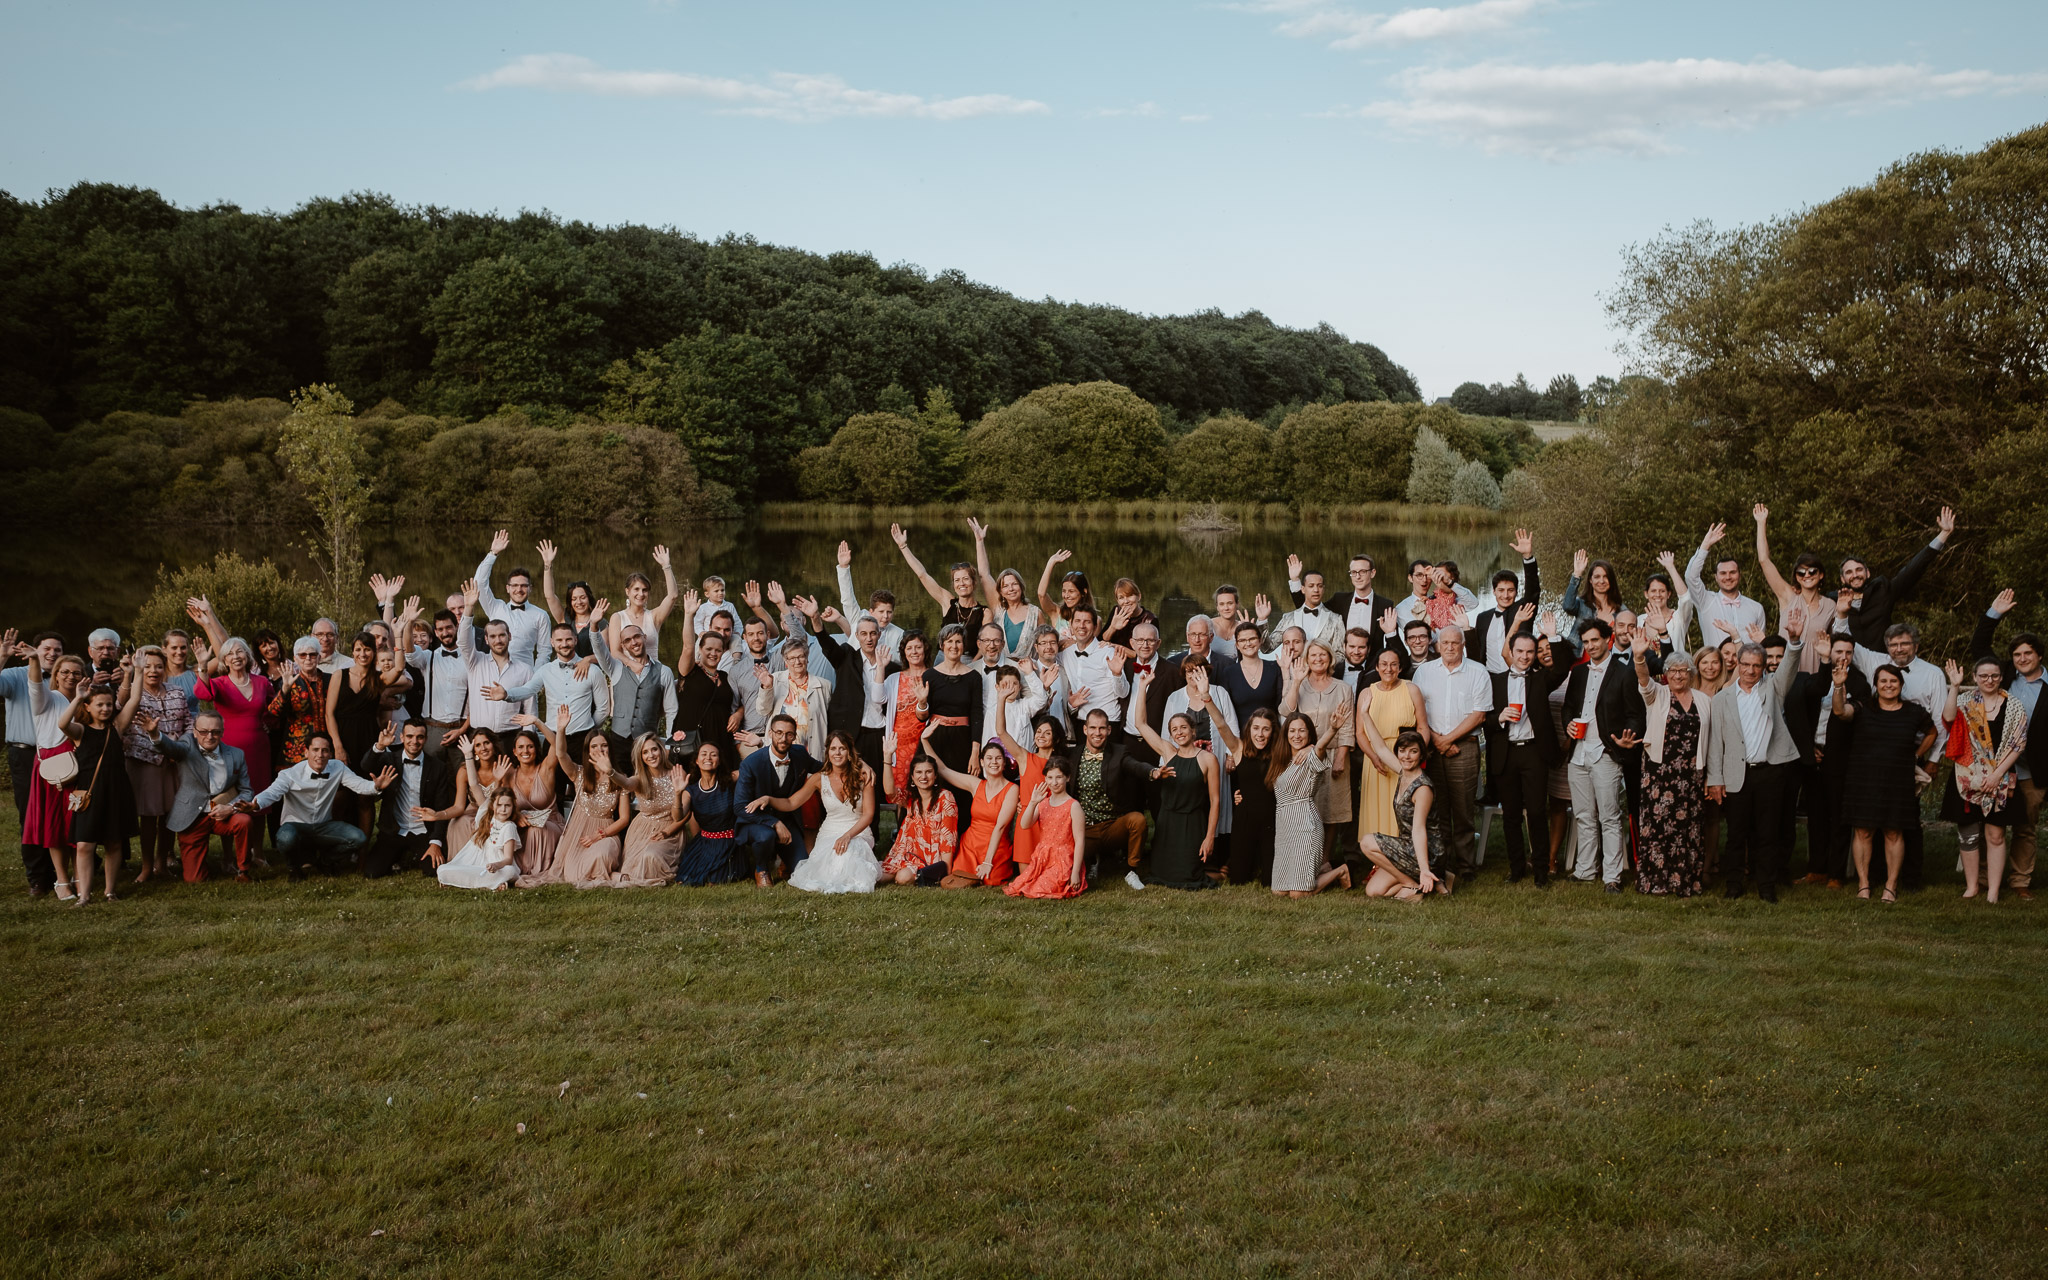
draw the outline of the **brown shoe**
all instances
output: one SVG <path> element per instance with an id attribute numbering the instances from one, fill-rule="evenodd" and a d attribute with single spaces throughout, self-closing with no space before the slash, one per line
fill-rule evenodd
<path id="1" fill-rule="evenodd" d="M 1843 888 L 1844 882 L 1838 879 L 1831 879 L 1826 882 L 1828 888 L 1833 889 Z"/>
<path id="2" fill-rule="evenodd" d="M 772 887 L 769 875 L 763 871 L 756 871 L 754 874 L 754 880 L 758 887 L 765 889 Z"/>
<path id="3" fill-rule="evenodd" d="M 2010 890 L 2016 897 L 2022 900 L 2032 901 L 2033 896 L 2029 888 L 2021 887 Z"/>
<path id="4" fill-rule="evenodd" d="M 1812 885 L 1825 883 L 1829 878 L 1822 873 L 1812 872 L 1800 878 L 1796 883 L 1808 885 Z"/>

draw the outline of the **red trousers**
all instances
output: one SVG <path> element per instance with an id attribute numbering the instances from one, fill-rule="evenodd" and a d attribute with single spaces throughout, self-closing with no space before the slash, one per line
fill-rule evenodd
<path id="1" fill-rule="evenodd" d="M 203 816 L 189 828 L 177 833 L 182 861 L 183 879 L 187 882 L 197 882 L 206 878 L 205 861 L 211 836 L 219 835 L 232 846 L 237 872 L 248 871 L 251 817 L 242 813 L 233 813 L 224 819 L 216 819 L 209 815 Z"/>

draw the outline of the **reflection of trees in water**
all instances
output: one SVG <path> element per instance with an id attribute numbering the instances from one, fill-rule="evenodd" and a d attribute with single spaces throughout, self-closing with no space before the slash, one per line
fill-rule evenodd
<path id="1" fill-rule="evenodd" d="M 1247 610 L 1259 591 L 1272 596 L 1277 613 L 1288 608 L 1285 561 L 1291 551 L 1328 576 L 1332 591 L 1348 589 L 1346 562 L 1360 550 L 1380 561 L 1379 591 L 1397 597 L 1406 591 L 1405 569 L 1411 558 L 1455 559 L 1465 582 L 1483 596 L 1486 575 L 1514 556 L 1499 533 L 1384 527 L 1247 527 L 1213 545 L 1184 538 L 1174 522 L 995 522 L 988 540 L 992 571 L 1015 567 L 1024 578 L 1031 601 L 1048 554 L 1063 546 L 1074 552 L 1064 568 L 1086 571 L 1100 602 L 1111 603 L 1113 581 L 1125 575 L 1138 581 L 1170 647 L 1176 647 L 1188 616 L 1209 609 L 1217 586 L 1228 581 L 1241 589 Z M 900 623 L 933 629 L 939 612 L 893 548 L 885 522 L 830 530 L 730 522 L 665 528 L 512 528 L 513 546 L 498 562 L 496 585 L 517 565 L 539 577 L 540 561 L 533 544 L 544 535 L 558 543 L 557 594 L 579 578 L 620 604 L 627 573 L 639 570 L 660 581 L 649 551 L 658 541 L 670 547 L 680 588 L 696 587 L 708 573 L 723 575 L 735 600 L 749 577 L 836 602 L 836 547 L 843 536 L 853 544 L 855 582 L 862 595 L 881 588 L 896 594 Z M 313 578 L 296 536 L 276 532 L 95 529 L 87 524 L 46 536 L 22 533 L 0 566 L 0 595 L 18 610 L 7 622 L 26 631 L 54 625 L 79 640 L 91 626 L 112 625 L 125 631 L 154 584 L 158 567 L 196 564 L 227 548 Z M 373 527 L 364 529 L 365 560 L 369 570 L 407 575 L 406 591 L 436 605 L 471 573 L 490 543 L 488 528 Z M 973 542 L 963 519 L 948 517 L 910 522 L 911 547 L 943 585 L 953 562 L 973 560 Z M 670 656 L 680 627 L 672 618 L 662 652 Z"/>

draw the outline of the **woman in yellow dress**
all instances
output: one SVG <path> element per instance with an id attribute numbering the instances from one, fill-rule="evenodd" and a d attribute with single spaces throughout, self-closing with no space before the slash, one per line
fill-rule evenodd
<path id="1" fill-rule="evenodd" d="M 1356 743 L 1363 756 L 1359 799 L 1356 811 L 1359 832 L 1396 831 L 1394 803 L 1402 769 L 1393 746 L 1404 729 L 1414 728 L 1426 722 L 1421 694 L 1413 683 L 1401 678 L 1401 657 L 1395 650 L 1382 650 L 1376 661 L 1378 680 L 1362 689 L 1354 718 Z"/>

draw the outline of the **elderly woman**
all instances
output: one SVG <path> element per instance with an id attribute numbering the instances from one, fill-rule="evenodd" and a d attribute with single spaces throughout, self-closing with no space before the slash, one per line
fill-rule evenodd
<path id="1" fill-rule="evenodd" d="M 191 701 L 186 692 L 168 682 L 168 659 L 161 647 L 150 645 L 138 650 L 134 658 L 135 675 L 120 719 L 123 750 L 140 841 L 141 868 L 133 882 L 142 884 L 169 865 L 175 850 L 175 835 L 167 823 L 178 789 L 178 768 L 157 749 L 151 735 L 141 731 L 136 722 L 139 716 L 155 721 L 162 736 L 175 739 L 184 735 L 191 726 Z"/>
<path id="2" fill-rule="evenodd" d="M 275 687 L 260 668 L 258 658 L 247 641 L 227 634 L 208 601 L 197 596 L 188 601 L 188 613 L 202 627 L 214 651 L 214 674 L 195 682 L 191 692 L 199 700 L 210 703 L 224 721 L 222 741 L 244 752 L 253 791 L 260 793 L 267 788 L 272 775 L 271 739 L 263 721 Z"/>
<path id="3" fill-rule="evenodd" d="M 816 759 L 823 759 L 828 732 L 827 717 L 828 689 L 823 679 L 808 672 L 810 649 L 807 638 L 791 637 L 782 647 L 786 670 L 775 673 L 771 683 L 762 687 L 757 708 L 764 720 L 776 714 L 787 714 L 796 721 L 797 742 Z"/>
<path id="4" fill-rule="evenodd" d="M 2016 765 L 2025 748 L 2029 728 L 2025 709 L 2004 691 L 2002 664 L 1988 655 L 1975 660 L 1973 689 L 1962 691 L 1963 671 L 1953 659 L 1946 664 L 1948 687 L 1941 718 L 1948 729 L 1946 756 L 1954 765 L 1940 812 L 1943 819 L 1957 824 L 1965 881 L 1964 898 L 1974 898 L 1979 890 L 1980 851 L 1986 863 L 1984 885 L 1987 902 L 1996 903 L 2004 875 L 2008 829 L 2029 821 L 2024 798 L 2016 794 Z"/>
<path id="5" fill-rule="evenodd" d="M 1643 629 L 1632 653 L 1647 720 L 1638 825 L 1639 854 L 1637 892 L 1685 897 L 1699 894 L 1705 887 L 1704 814 L 1704 773 L 1707 755 L 1707 702 L 1692 689 L 1693 663 L 1683 652 L 1674 652 L 1665 659 L 1662 684 L 1652 678 L 1648 657 L 1662 639 L 1654 629 Z"/>
<path id="6" fill-rule="evenodd" d="M 1329 773 L 1317 783 L 1316 805 L 1323 823 L 1326 855 L 1335 860 L 1334 844 L 1341 826 L 1352 821 L 1353 810 L 1348 768 L 1349 754 L 1356 742 L 1350 715 L 1355 697 L 1353 687 L 1333 674 L 1336 659 L 1330 648 L 1318 640 L 1306 644 L 1303 658 L 1285 670 L 1286 682 L 1279 709 L 1282 719 L 1298 711 L 1314 723 L 1318 740 L 1335 724 L 1335 733 L 1327 761 Z"/>

